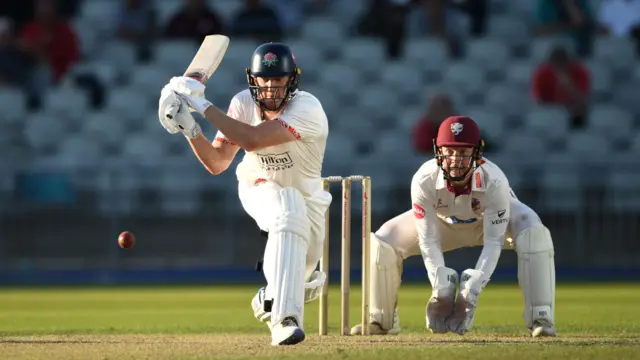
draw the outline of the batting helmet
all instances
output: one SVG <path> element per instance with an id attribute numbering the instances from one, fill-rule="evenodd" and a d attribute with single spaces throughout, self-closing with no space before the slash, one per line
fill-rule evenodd
<path id="1" fill-rule="evenodd" d="M 250 67 L 246 69 L 247 80 L 249 84 L 249 88 L 253 99 L 261 109 L 275 111 L 281 109 L 291 98 L 295 93 L 299 85 L 299 77 L 301 70 L 297 67 L 294 55 L 291 50 L 287 45 L 280 43 L 265 43 L 256 48 L 252 56 Z M 270 87 L 274 94 L 272 100 L 282 100 L 276 108 L 270 108 L 266 107 L 264 101 L 259 95 L 261 88 L 256 84 L 255 77 L 270 78 L 279 78 L 289 76 L 289 80 L 285 86 L 275 87 Z"/>

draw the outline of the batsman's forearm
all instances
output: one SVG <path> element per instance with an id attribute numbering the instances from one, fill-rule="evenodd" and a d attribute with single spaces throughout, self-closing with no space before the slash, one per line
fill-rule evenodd
<path id="1" fill-rule="evenodd" d="M 228 162 L 223 159 L 216 148 L 214 148 L 212 144 L 203 134 L 193 139 L 188 139 L 190 145 L 195 155 L 206 169 L 212 174 L 217 175 L 225 171 L 229 166 Z"/>
<path id="2" fill-rule="evenodd" d="M 226 114 L 214 106 L 210 106 L 204 111 L 204 116 L 216 129 L 220 131 L 230 140 L 240 147 L 246 150 L 252 149 L 254 144 L 256 143 L 256 131 L 255 127 L 251 126 L 227 116 Z"/>

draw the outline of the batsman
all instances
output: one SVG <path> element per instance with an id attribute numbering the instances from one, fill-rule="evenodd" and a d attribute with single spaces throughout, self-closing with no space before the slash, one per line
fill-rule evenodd
<path id="1" fill-rule="evenodd" d="M 322 188 L 321 171 L 328 132 L 327 117 L 318 99 L 311 94 L 299 89 L 300 72 L 290 47 L 280 43 L 267 43 L 258 47 L 251 56 L 251 66 L 245 70 L 249 87 L 234 96 L 226 113 L 213 106 L 204 96 L 204 85 L 195 79 L 185 76 L 172 78 L 162 91 L 159 103 L 159 116 L 161 124 L 172 134 L 180 133 L 185 136 L 195 154 L 205 168 L 215 175 L 227 170 L 240 148 L 245 151 L 244 158 L 236 169 L 239 197 L 244 209 L 256 222 L 262 231 L 268 233 L 264 255 L 263 272 L 268 286 L 258 290 L 251 303 L 254 316 L 269 326 L 273 345 L 293 345 L 305 340 L 303 325 L 304 303 L 316 299 L 327 275 L 315 270 L 322 255 L 325 227 L 325 213 L 331 202 L 331 195 Z M 201 113 L 219 131 L 212 142 L 208 141 L 191 114 L 191 110 Z M 215 78 L 208 81 L 215 83 Z"/>
<path id="2" fill-rule="evenodd" d="M 550 233 L 533 210 L 519 200 L 511 189 L 507 178 L 498 166 L 483 157 L 483 144 L 477 124 L 470 118 L 462 116 L 448 117 L 440 126 L 434 145 L 435 158 L 423 164 L 413 177 L 411 185 L 412 209 L 390 220 L 371 236 L 370 334 L 396 334 L 400 332 L 397 304 L 404 258 L 416 255 L 422 255 L 432 289 L 432 294 L 426 306 L 426 327 L 434 333 L 452 332 L 462 335 L 471 330 L 476 309 L 481 303 L 482 291 L 490 280 L 504 248 L 516 250 L 518 260 L 518 282 L 524 298 L 524 320 L 532 337 L 556 336 L 554 321 L 555 299 L 555 280 L 554 247 Z M 483 246 L 476 266 L 465 270 L 460 274 L 445 265 L 444 253 L 460 247 Z M 353 335 L 363 332 L 360 324 L 351 329 Z"/>

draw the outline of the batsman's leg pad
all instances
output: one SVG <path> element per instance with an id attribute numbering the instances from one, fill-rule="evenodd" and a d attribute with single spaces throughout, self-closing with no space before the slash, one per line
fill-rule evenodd
<path id="1" fill-rule="evenodd" d="M 454 308 L 454 304 L 459 277 L 456 271 L 450 268 L 444 267 L 439 267 L 436 269 L 435 280 L 433 286 L 432 295 L 426 307 L 426 327 L 435 333 L 446 333 L 448 330 L 446 324 L 446 320 L 453 312 Z"/>
<path id="2" fill-rule="evenodd" d="M 515 240 L 515 245 L 518 258 L 518 280 L 525 302 L 524 317 L 529 328 L 540 322 L 547 323 L 550 327 L 554 327 L 555 295 L 555 276 L 554 247 L 549 230 L 541 224 L 521 231 Z"/>
<path id="3" fill-rule="evenodd" d="M 305 201 L 299 191 L 293 188 L 284 188 L 278 191 L 278 204 L 274 204 L 277 212 L 273 222 L 269 227 L 269 235 L 265 249 L 263 271 L 268 284 L 265 298 L 271 301 L 271 325 L 274 326 L 281 323 L 287 317 L 294 317 L 301 328 L 303 323 L 304 293 L 307 248 L 310 234 L 310 224 L 307 214 Z"/>
<path id="4" fill-rule="evenodd" d="M 327 278 L 326 273 L 316 270 L 312 274 L 308 281 L 304 284 L 305 290 L 305 303 L 310 302 L 318 298 L 320 294 L 322 288 Z"/>
<path id="5" fill-rule="evenodd" d="M 371 309 L 370 322 L 379 324 L 382 329 L 388 331 L 395 327 L 394 325 L 399 288 L 401 283 L 402 267 L 403 260 L 393 247 L 377 238 L 373 232 L 370 236 L 371 243 L 370 248 L 370 305 Z"/>

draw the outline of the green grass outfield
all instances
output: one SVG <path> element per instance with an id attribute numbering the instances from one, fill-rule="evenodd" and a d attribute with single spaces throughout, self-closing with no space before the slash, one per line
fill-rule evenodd
<path id="1" fill-rule="evenodd" d="M 529 337 L 522 318 L 522 297 L 516 285 L 489 284 L 481 296 L 473 330 L 464 337 L 452 334 L 435 335 L 425 331 L 424 308 L 430 292 L 428 285 L 412 285 L 403 285 L 400 297 L 400 315 L 403 331 L 400 336 L 352 337 L 337 337 L 339 316 L 339 288 L 331 288 L 330 327 L 331 336 L 321 337 L 317 335 L 317 301 L 307 305 L 305 321 L 308 337 L 302 344 L 291 347 L 271 347 L 267 326 L 254 320 L 249 304 L 257 288 L 244 286 L 204 287 L 115 287 L 93 288 L 0 288 L 0 359 L 65 359 L 238 359 L 242 358 L 261 359 L 271 358 L 284 359 L 462 359 L 640 359 L 640 285 L 628 284 L 604 285 L 560 285 L 557 292 L 556 320 L 559 334 L 558 338 L 533 340 Z M 358 322 L 360 294 L 355 288 L 352 292 L 351 320 Z"/>

